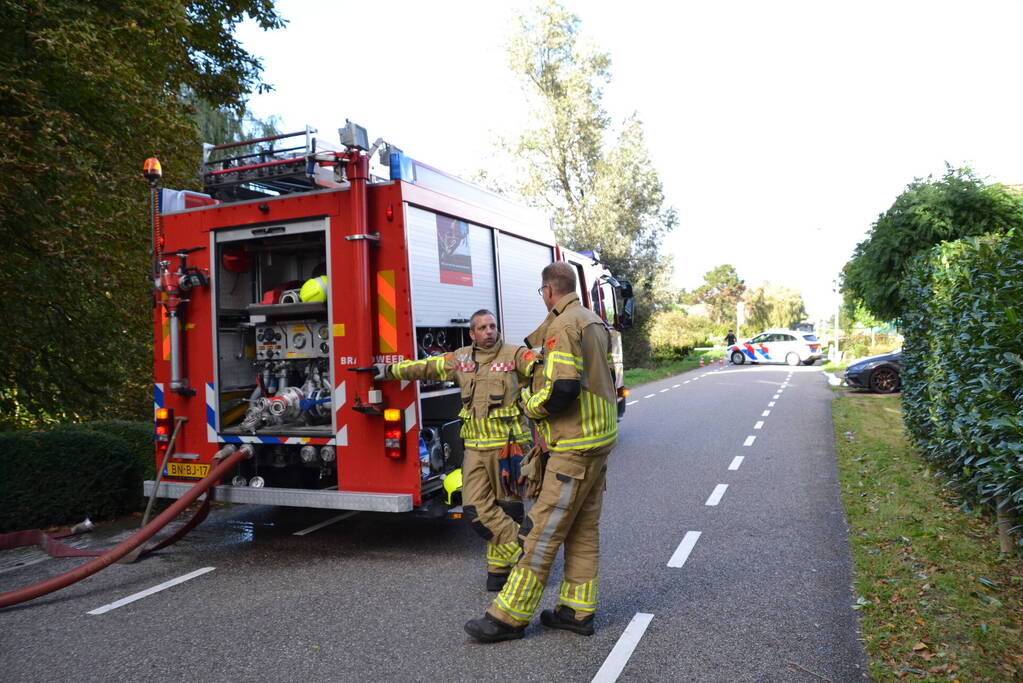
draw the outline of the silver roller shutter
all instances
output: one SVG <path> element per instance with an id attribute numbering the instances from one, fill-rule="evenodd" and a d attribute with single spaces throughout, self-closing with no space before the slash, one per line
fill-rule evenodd
<path id="1" fill-rule="evenodd" d="M 477 310 L 485 308 L 495 311 L 497 302 L 492 230 L 469 223 L 469 246 L 472 286 L 441 282 L 441 267 L 438 246 L 438 233 L 437 214 L 414 206 L 406 206 L 406 220 L 412 293 L 412 305 L 414 324 L 418 327 L 447 327 L 452 325 L 452 319 L 467 319 Z"/>
<path id="2" fill-rule="evenodd" d="M 503 233 L 499 233 L 498 244 L 501 274 L 501 295 L 503 306 L 502 330 L 506 341 L 515 345 L 523 344 L 526 336 L 535 330 L 547 315 L 547 311 L 537 290 L 541 282 L 541 270 L 553 260 L 552 247 L 535 243 Z"/>

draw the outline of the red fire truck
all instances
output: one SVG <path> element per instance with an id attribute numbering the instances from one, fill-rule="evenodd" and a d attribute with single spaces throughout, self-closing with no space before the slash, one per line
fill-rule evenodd
<path id="1" fill-rule="evenodd" d="M 364 129 L 349 122 L 340 131 L 341 145 L 327 146 L 310 130 L 206 148 L 202 166 L 204 193 L 154 190 L 154 400 L 159 478 L 146 483 L 146 493 L 176 499 L 208 473 L 216 452 L 247 443 L 252 455 L 215 489 L 217 501 L 386 512 L 443 511 L 454 502 L 442 482 L 461 466 L 459 391 L 452 383 L 374 382 L 374 365 L 444 353 L 468 343 L 468 321 L 474 310 L 494 310 L 506 341 L 518 344 L 547 315 L 537 288 L 543 266 L 562 259 L 577 267 L 580 299 L 612 327 L 619 388 L 621 384 L 621 330 L 632 322 L 631 286 L 616 280 L 594 255 L 559 248 L 544 217 L 483 189 L 418 162 L 381 139 L 371 145 Z M 382 176 L 370 174 L 377 152 Z M 318 297 L 301 288 L 324 286 Z M 619 389 L 619 415 L 624 413 L 623 389 Z"/>

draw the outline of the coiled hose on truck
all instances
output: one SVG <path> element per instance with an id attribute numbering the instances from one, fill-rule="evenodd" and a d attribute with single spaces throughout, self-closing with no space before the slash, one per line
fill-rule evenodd
<path id="1" fill-rule="evenodd" d="M 0 608 L 11 606 L 51 593 L 90 576 L 116 562 L 138 548 L 158 532 L 205 492 L 210 491 L 203 508 L 183 527 L 172 536 L 147 552 L 169 545 L 193 528 L 204 518 L 212 496 L 212 487 L 241 460 L 251 456 L 252 448 L 247 444 L 239 447 L 229 444 L 218 452 L 215 459 L 220 461 L 205 478 L 199 481 L 181 497 L 154 519 L 118 545 L 82 565 L 57 576 L 22 588 L 0 594 Z"/>

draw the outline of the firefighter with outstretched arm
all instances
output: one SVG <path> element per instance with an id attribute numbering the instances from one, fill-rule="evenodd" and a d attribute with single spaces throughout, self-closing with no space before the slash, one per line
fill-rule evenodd
<path id="1" fill-rule="evenodd" d="M 378 379 L 455 381 L 461 389 L 461 435 L 466 449 L 462 469 L 462 497 L 464 514 L 473 529 L 487 541 L 487 590 L 500 591 L 522 551 L 517 536 L 524 512 L 520 489 L 520 466 L 523 445 L 531 440 L 525 419 L 518 404 L 521 382 L 527 380 L 536 356 L 528 349 L 503 343 L 493 313 L 484 309 L 476 312 L 470 319 L 469 335 L 473 343 L 452 352 L 423 359 L 376 366 Z"/>
<path id="2" fill-rule="evenodd" d="M 617 437 L 616 392 L 609 330 L 601 319 L 581 305 L 576 292 L 576 276 L 573 267 L 562 261 L 545 266 L 539 291 L 549 312 L 542 325 L 525 340 L 531 346 L 540 346 L 543 366 L 534 372 L 531 389 L 523 392 L 525 414 L 535 422 L 548 454 L 546 461 L 534 451 L 522 469 L 531 479 L 542 479 L 539 496 L 523 525 L 523 552 L 504 586 L 483 617 L 466 622 L 465 629 L 473 638 L 484 643 L 521 638 L 537 607 L 559 548 L 564 545 L 564 575 L 555 609 L 542 611 L 541 622 L 548 627 L 568 630 L 584 635 L 592 635 L 597 596 L 599 548 L 599 523 L 606 473 L 606 463 Z"/>

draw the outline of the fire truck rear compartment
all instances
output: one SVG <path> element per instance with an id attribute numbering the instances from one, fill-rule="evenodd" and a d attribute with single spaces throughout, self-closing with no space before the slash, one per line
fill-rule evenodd
<path id="1" fill-rule="evenodd" d="M 333 433 L 331 401 L 330 339 L 326 300 L 302 302 L 300 295 L 302 285 L 315 275 L 326 274 L 327 258 L 325 220 L 285 225 L 229 230 L 217 234 L 216 286 L 217 409 L 218 431 L 225 435 L 330 437 Z M 285 460 L 300 460 L 298 448 L 266 456 L 278 469 Z"/>

